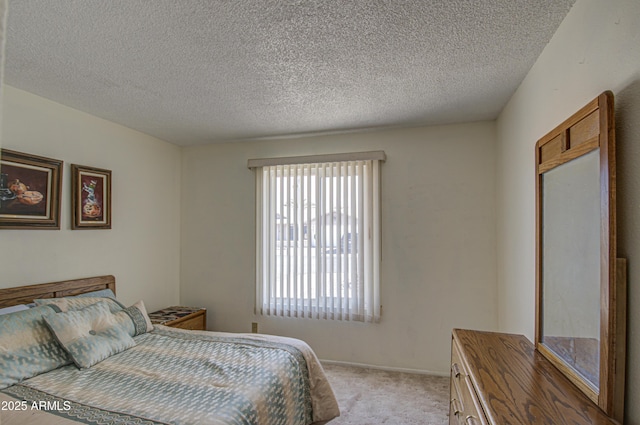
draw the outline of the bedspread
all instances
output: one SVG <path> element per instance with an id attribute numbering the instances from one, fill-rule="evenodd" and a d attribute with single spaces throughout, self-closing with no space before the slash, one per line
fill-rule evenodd
<path id="1" fill-rule="evenodd" d="M 54 414 L 87 423 L 139 423 L 271 425 L 304 425 L 333 418 L 339 414 L 333 394 L 312 351 L 301 341 L 284 338 L 203 332 L 192 332 L 157 326 L 155 331 L 136 337 L 137 345 L 88 369 L 80 370 L 71 365 L 32 378 L 4 390 L 5 393 L 28 402 L 49 402 Z"/>

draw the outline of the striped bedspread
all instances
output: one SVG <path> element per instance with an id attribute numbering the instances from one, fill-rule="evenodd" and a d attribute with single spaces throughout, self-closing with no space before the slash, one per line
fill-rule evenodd
<path id="1" fill-rule="evenodd" d="M 40 375 L 8 388 L 2 392 L 22 400 L 41 402 L 45 401 L 58 407 L 49 412 L 83 423 L 142 424 L 170 423 L 175 424 L 304 425 L 333 418 L 339 414 L 333 394 L 312 351 L 298 339 L 292 346 L 285 338 L 252 337 L 247 335 L 181 331 L 158 325 L 153 332 L 136 337 L 137 345 L 86 370 L 80 370 L 71 365 Z"/>

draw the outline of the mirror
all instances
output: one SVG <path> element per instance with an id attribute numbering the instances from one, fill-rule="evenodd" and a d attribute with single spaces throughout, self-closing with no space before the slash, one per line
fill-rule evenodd
<path id="1" fill-rule="evenodd" d="M 599 381 L 599 350 L 600 320 L 599 313 L 600 293 L 600 217 L 599 167 L 599 148 L 542 174 L 542 240 L 544 244 L 542 263 L 542 290 L 545 300 L 542 311 L 541 341 L 578 373 L 597 391 Z"/>
<path id="2" fill-rule="evenodd" d="M 536 145 L 537 263 L 536 277 L 537 285 L 536 349 L 548 359 L 603 410 L 615 419 L 622 420 L 624 408 L 624 362 L 626 323 L 626 285 L 624 260 L 616 260 L 615 191 L 615 145 L 613 119 L 613 94 L 605 92 L 538 141 Z"/>

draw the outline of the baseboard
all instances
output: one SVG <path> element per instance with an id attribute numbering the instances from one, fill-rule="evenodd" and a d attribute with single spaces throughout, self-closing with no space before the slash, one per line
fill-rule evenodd
<path id="1" fill-rule="evenodd" d="M 419 369 L 401 368 L 382 366 L 365 364 L 330 360 L 326 360 L 320 359 L 320 362 L 323 364 L 344 366 L 348 366 L 364 368 L 380 370 L 392 372 L 396 372 L 416 374 L 430 375 L 435 376 L 449 376 L 449 373 L 437 372 L 427 370 Z"/>

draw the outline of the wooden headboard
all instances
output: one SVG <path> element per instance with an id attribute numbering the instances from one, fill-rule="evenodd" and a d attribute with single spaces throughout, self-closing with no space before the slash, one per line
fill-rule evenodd
<path id="1" fill-rule="evenodd" d="M 70 280 L 9 288 L 0 289 L 0 308 L 23 304 L 32 303 L 34 299 L 51 298 L 58 298 L 66 296 L 71 296 L 99 290 L 110 289 L 116 294 L 115 276 L 110 275 L 102 276 Z"/>

